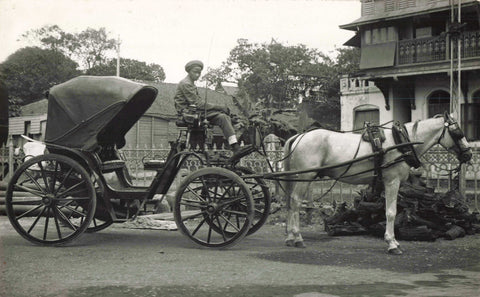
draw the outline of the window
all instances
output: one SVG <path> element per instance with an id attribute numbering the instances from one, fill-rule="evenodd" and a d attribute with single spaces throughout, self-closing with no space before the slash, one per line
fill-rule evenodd
<path id="1" fill-rule="evenodd" d="M 471 102 L 469 103 L 462 104 L 461 108 L 463 129 L 467 140 L 471 141 L 476 140 L 480 140 L 480 117 L 478 116 L 480 113 L 480 89 L 472 95 Z"/>
<path id="2" fill-rule="evenodd" d="M 24 124 L 24 134 L 22 134 L 27 136 L 30 137 L 32 136 L 31 131 L 31 121 L 25 121 Z"/>
<path id="3" fill-rule="evenodd" d="M 354 130 L 363 128 L 365 122 L 369 122 L 375 124 L 379 124 L 379 109 L 377 106 L 373 105 L 361 105 L 363 106 L 356 107 L 354 110 L 354 126 L 353 128 Z"/>
<path id="4" fill-rule="evenodd" d="M 394 41 L 398 40 L 397 39 L 397 35 L 396 30 L 393 26 L 390 26 L 386 27 L 376 27 L 369 29 L 364 30 L 363 33 L 363 39 L 364 43 L 368 45 L 371 44 L 379 44 Z"/>
<path id="5" fill-rule="evenodd" d="M 438 90 L 431 93 L 428 97 L 428 116 L 429 118 L 434 116 L 438 114 L 442 114 L 446 111 L 450 111 L 450 96 L 448 92 L 442 90 Z"/>

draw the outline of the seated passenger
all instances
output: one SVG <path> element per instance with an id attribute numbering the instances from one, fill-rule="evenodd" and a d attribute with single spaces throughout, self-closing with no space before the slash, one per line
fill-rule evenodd
<path id="1" fill-rule="evenodd" d="M 229 114 L 231 113 L 227 107 L 215 105 L 207 102 L 205 107 L 205 100 L 200 97 L 194 81 L 198 80 L 204 67 L 202 62 L 197 60 L 188 62 L 185 66 L 185 70 L 188 74 L 184 79 L 180 81 L 177 87 L 175 96 L 174 96 L 176 112 L 181 115 L 184 110 L 188 110 L 191 105 L 195 105 L 198 111 L 203 113 L 206 108 L 206 118 L 209 123 L 219 126 L 222 130 L 223 134 L 231 148 L 234 154 L 231 159 L 234 159 L 240 157 L 246 153 L 250 148 L 250 146 L 245 146 L 240 148 Z"/>

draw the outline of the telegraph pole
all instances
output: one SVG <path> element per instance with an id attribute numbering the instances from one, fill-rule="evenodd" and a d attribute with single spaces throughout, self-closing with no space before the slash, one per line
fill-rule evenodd
<path id="1" fill-rule="evenodd" d="M 116 50 L 117 52 L 117 59 L 116 72 L 116 76 L 119 77 L 120 77 L 120 46 L 121 42 L 120 39 L 120 35 L 118 35 Z"/>
<path id="2" fill-rule="evenodd" d="M 453 114 L 456 119 L 459 120 L 461 115 L 460 105 L 460 101 L 462 97 L 461 82 L 461 49 L 462 41 L 461 30 L 462 26 L 461 21 L 461 10 L 462 0 L 458 0 L 457 16 L 455 18 L 455 0 L 451 0 L 451 22 L 449 31 L 450 45 L 450 97 L 450 113 Z M 466 171 L 465 164 L 460 164 L 459 172 L 458 173 L 459 191 L 464 197 L 466 192 Z M 457 59 L 454 58 L 454 47 L 455 41 L 457 48 Z"/>

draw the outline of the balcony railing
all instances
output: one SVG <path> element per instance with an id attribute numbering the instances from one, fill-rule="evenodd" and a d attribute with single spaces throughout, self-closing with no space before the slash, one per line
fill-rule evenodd
<path id="1" fill-rule="evenodd" d="M 398 65 L 403 65 L 410 64 L 450 60 L 449 42 L 446 36 L 437 36 L 435 37 L 399 41 L 397 49 Z M 465 32 L 460 36 L 461 46 L 461 57 L 463 58 L 480 57 L 480 31 L 476 31 L 472 32 Z M 454 58 L 456 58 L 458 54 L 457 47 L 457 42 L 454 42 Z"/>

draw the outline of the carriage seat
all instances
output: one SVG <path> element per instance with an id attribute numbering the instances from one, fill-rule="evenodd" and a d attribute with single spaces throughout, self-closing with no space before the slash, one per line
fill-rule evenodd
<path id="1" fill-rule="evenodd" d="M 107 161 L 103 161 L 100 165 L 100 169 L 102 173 L 106 173 L 111 172 L 125 168 L 126 165 L 124 160 L 111 160 Z"/>

